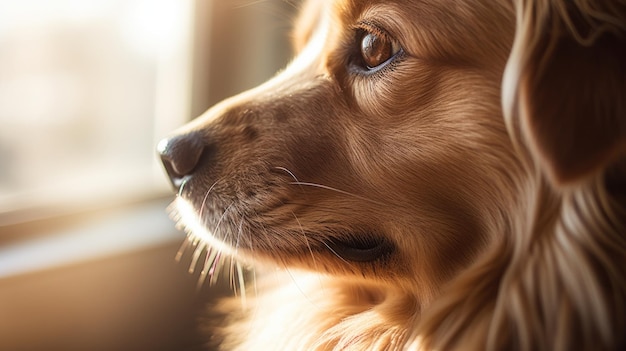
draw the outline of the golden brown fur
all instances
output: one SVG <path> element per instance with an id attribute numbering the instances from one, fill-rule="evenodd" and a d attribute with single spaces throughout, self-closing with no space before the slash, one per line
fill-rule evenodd
<path id="1" fill-rule="evenodd" d="M 219 308 L 228 318 L 214 337 L 223 337 L 221 347 L 226 350 L 616 350 L 626 347 L 626 42 L 626 4 L 623 0 L 416 1 L 310 0 L 295 32 L 296 59 L 282 72 L 262 86 L 222 102 L 159 145 L 164 164 L 179 191 L 176 208 L 196 247 L 195 256 L 207 255 L 203 276 L 212 277 L 229 255 L 237 262 L 255 267 L 256 280 L 243 307 L 238 299 L 222 303 Z M 388 44 L 394 56 L 372 70 L 359 47 L 370 34 Z"/>

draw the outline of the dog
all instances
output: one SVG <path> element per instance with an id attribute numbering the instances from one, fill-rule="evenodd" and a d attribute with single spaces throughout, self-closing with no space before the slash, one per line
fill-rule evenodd
<path id="1" fill-rule="evenodd" d="M 226 316 L 214 333 L 223 350 L 626 350 L 626 3 L 622 0 L 445 0 L 311 0 L 304 3 L 294 31 L 294 60 L 282 71 L 263 85 L 221 102 L 159 143 L 158 151 L 178 195 L 174 203 L 175 219 L 187 230 L 194 264 L 205 254 L 204 279 L 229 268 L 243 297 L 219 303 L 217 308 Z M 254 267 L 253 287 L 243 267 Z"/>

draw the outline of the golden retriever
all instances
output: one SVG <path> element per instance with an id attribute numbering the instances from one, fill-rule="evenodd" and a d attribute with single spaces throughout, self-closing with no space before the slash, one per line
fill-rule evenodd
<path id="1" fill-rule="evenodd" d="M 157 148 L 178 194 L 174 204 L 179 222 L 189 232 L 189 245 L 195 245 L 193 264 L 205 256 L 203 275 L 213 281 L 229 256 L 231 275 L 239 277 L 241 294 L 245 294 L 244 279 L 252 282 L 246 303 L 225 302 L 218 307 L 228 316 L 214 336 L 225 350 L 613 350 L 626 348 L 626 2 L 622 0 L 311 0 L 305 3 L 295 29 L 295 60 L 265 84 L 220 103 L 161 142 Z M 254 280 L 242 272 L 242 264 L 256 268 Z"/>

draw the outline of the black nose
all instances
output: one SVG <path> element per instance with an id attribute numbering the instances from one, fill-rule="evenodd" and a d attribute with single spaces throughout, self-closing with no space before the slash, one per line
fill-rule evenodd
<path id="1" fill-rule="evenodd" d="M 192 174 L 198 163 L 205 149 L 205 144 L 201 135 L 195 132 L 183 134 L 164 139 L 158 143 L 157 150 L 161 158 L 163 164 L 172 184 L 176 189 L 180 188 L 184 179 Z"/>

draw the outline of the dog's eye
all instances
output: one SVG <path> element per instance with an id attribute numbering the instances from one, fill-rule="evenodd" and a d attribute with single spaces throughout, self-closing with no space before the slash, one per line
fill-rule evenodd
<path id="1" fill-rule="evenodd" d="M 364 65 L 367 69 L 372 70 L 378 68 L 386 63 L 398 53 L 401 49 L 400 45 L 396 42 L 390 39 L 385 35 L 379 34 L 372 31 L 362 30 L 359 36 L 360 54 Z"/>

